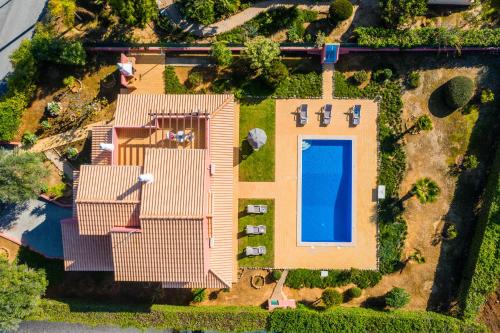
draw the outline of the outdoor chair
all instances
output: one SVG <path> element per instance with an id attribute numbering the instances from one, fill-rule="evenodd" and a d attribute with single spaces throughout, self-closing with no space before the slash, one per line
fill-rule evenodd
<path id="1" fill-rule="evenodd" d="M 266 254 L 266 247 L 264 246 L 260 246 L 254 247 L 248 246 L 245 248 L 245 252 L 246 256 L 257 256 Z"/>
<path id="2" fill-rule="evenodd" d="M 307 116 L 308 111 L 308 107 L 307 104 L 301 104 L 299 107 L 298 113 L 299 115 L 299 124 L 303 126 L 303 125 L 307 124 L 307 120 L 308 114 Z"/>
<path id="3" fill-rule="evenodd" d="M 261 235 L 266 233 L 266 226 L 262 225 L 255 226 L 253 225 L 247 225 L 246 228 L 246 234 L 249 235 Z"/>
<path id="4" fill-rule="evenodd" d="M 354 126 L 355 126 L 359 125 L 360 121 L 361 111 L 361 105 L 356 105 L 353 107 L 352 116 L 352 122 Z"/>
<path id="5" fill-rule="evenodd" d="M 330 104 L 326 104 L 323 108 L 323 114 L 322 123 L 323 125 L 327 125 L 330 124 L 331 120 L 332 110 L 332 105 Z"/>
<path id="6" fill-rule="evenodd" d="M 250 214 L 263 214 L 267 213 L 267 205 L 247 205 L 247 213 Z"/>

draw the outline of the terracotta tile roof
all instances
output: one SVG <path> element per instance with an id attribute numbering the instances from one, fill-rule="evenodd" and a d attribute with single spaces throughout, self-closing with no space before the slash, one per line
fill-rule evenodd
<path id="1" fill-rule="evenodd" d="M 156 217 L 164 218 L 169 217 L 192 217 L 203 218 L 205 196 L 208 189 L 204 187 L 207 170 L 205 162 L 206 150 L 202 149 L 180 149 L 148 148 L 145 152 L 144 173 L 149 173 L 153 175 L 154 179 L 151 183 L 144 183 L 142 191 L 142 199 L 140 215 L 141 218 Z"/>
<path id="2" fill-rule="evenodd" d="M 77 217 L 76 198 L 78 189 L 79 179 L 79 171 L 75 170 L 73 172 L 73 176 L 72 195 L 72 200 L 73 208 L 72 206 L 73 212 L 73 218 L 75 218 Z"/>
<path id="3" fill-rule="evenodd" d="M 221 279 L 227 284 L 230 285 L 233 279 L 234 257 L 235 250 L 233 244 L 233 238 L 235 236 L 233 220 L 234 196 L 233 150 L 234 134 L 234 101 L 232 97 L 227 104 L 214 115 L 210 122 L 210 151 L 211 163 L 215 164 L 216 168 L 216 172 L 211 179 L 211 190 L 213 194 L 212 210 L 212 235 L 215 239 L 215 246 L 210 249 L 210 268 Z"/>
<path id="4" fill-rule="evenodd" d="M 76 219 L 67 219 L 61 221 L 61 226 L 63 243 L 64 265 L 66 271 L 113 271 L 113 266 L 111 250 L 111 240 L 109 236 L 83 236 L 78 233 L 78 225 Z"/>
<path id="5" fill-rule="evenodd" d="M 103 165 L 110 165 L 112 158 L 112 153 L 101 149 L 100 146 L 101 143 L 111 143 L 112 139 L 112 127 L 106 126 L 97 126 L 92 128 L 92 136 L 91 159 L 91 164 L 96 165 L 102 164 Z"/>
<path id="6" fill-rule="evenodd" d="M 124 166 L 82 165 L 80 171 L 78 191 L 76 197 L 77 214 L 79 226 L 79 230 L 82 235 L 103 235 L 108 233 L 113 226 L 139 226 L 139 212 L 141 189 L 141 184 L 138 180 L 138 177 L 141 173 L 142 168 L 137 166 Z"/>
<path id="7" fill-rule="evenodd" d="M 163 288 L 215 288 L 219 289 L 224 288 L 230 288 L 231 286 L 227 284 L 223 281 L 213 272 L 210 269 L 203 282 L 163 282 L 162 285 Z"/>
<path id="8" fill-rule="evenodd" d="M 224 105 L 233 96 L 220 94 L 215 95 L 205 94 L 194 95 L 178 94 L 174 95 L 170 94 L 119 94 L 117 100 L 117 106 L 115 116 L 115 126 L 120 127 L 140 127 L 150 125 L 150 118 L 149 113 L 154 112 L 162 112 L 174 114 L 183 114 L 197 112 L 212 114 Z"/>
<path id="9" fill-rule="evenodd" d="M 208 272 L 205 262 L 206 253 L 203 229 L 203 219 L 177 219 L 173 220 L 161 219 L 141 220 L 141 229 L 115 229 L 111 233 L 115 280 L 120 281 L 178 282 L 193 282 L 202 283 L 205 279 Z"/>

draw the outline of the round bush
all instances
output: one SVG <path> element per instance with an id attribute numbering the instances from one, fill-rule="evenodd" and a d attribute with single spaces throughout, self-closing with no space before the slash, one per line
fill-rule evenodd
<path id="1" fill-rule="evenodd" d="M 274 281 L 278 281 L 281 277 L 282 276 L 282 272 L 278 270 L 273 270 L 272 274 L 272 278 Z"/>
<path id="2" fill-rule="evenodd" d="M 414 71 L 410 73 L 408 77 L 408 86 L 413 89 L 417 88 L 420 84 L 420 76 L 419 72 Z"/>
<path id="3" fill-rule="evenodd" d="M 358 287 L 353 287 L 348 290 L 348 295 L 352 298 L 356 298 L 360 297 L 362 293 L 362 289 Z"/>
<path id="4" fill-rule="evenodd" d="M 401 308 L 408 304 L 410 300 L 411 296 L 410 295 L 405 289 L 401 288 L 395 287 L 386 294 L 385 299 L 387 306 L 394 308 Z"/>
<path id="5" fill-rule="evenodd" d="M 368 80 L 368 74 L 366 71 L 362 70 L 355 73 L 354 72 L 353 78 L 354 82 L 359 85 Z"/>
<path id="6" fill-rule="evenodd" d="M 341 304 L 343 300 L 343 297 L 341 293 L 340 293 L 336 290 L 332 288 L 328 288 L 323 291 L 321 299 L 327 308 L 337 305 Z"/>
<path id="7" fill-rule="evenodd" d="M 346 0 L 334 0 L 331 4 L 329 10 L 329 17 L 331 21 L 335 23 L 346 20 L 347 19 L 353 14 L 353 7 L 350 1 Z"/>
<path id="8" fill-rule="evenodd" d="M 288 69 L 285 64 L 278 60 L 277 60 L 272 63 L 272 66 L 264 70 L 263 75 L 263 77 L 267 84 L 272 87 L 277 87 L 281 82 L 285 80 L 289 77 L 289 73 Z"/>
<path id="9" fill-rule="evenodd" d="M 463 107 L 471 100 L 474 94 L 475 89 L 473 80 L 467 77 L 463 76 L 458 76 L 448 81 L 445 87 L 445 98 L 446 102 L 451 108 L 456 109 Z"/>

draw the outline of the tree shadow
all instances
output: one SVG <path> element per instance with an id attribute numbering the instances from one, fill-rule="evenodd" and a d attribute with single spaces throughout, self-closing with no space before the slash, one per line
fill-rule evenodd
<path id="1" fill-rule="evenodd" d="M 248 140 L 244 139 L 245 140 L 242 140 L 240 149 L 239 150 L 239 164 L 250 157 L 250 156 L 254 151 L 250 144 L 249 145 Z"/>
<path id="2" fill-rule="evenodd" d="M 372 296 L 374 297 L 369 297 L 361 303 L 361 307 L 375 309 L 380 311 L 385 309 L 386 305 L 385 298 L 385 296 Z"/>
<path id="3" fill-rule="evenodd" d="M 432 115 L 439 118 L 443 118 L 448 116 L 452 114 L 455 110 L 449 107 L 445 102 L 445 91 L 447 83 L 446 82 L 431 93 L 428 103 L 428 108 Z"/>

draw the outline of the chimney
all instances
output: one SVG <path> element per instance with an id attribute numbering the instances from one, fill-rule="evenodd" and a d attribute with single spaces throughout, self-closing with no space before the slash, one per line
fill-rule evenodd
<path id="1" fill-rule="evenodd" d="M 138 178 L 140 182 L 145 183 L 149 183 L 153 182 L 154 178 L 152 174 L 148 173 L 146 174 L 140 174 Z"/>
<path id="2" fill-rule="evenodd" d="M 110 143 L 100 143 L 100 147 L 101 149 L 109 152 L 113 152 L 114 150 L 114 145 Z"/>

